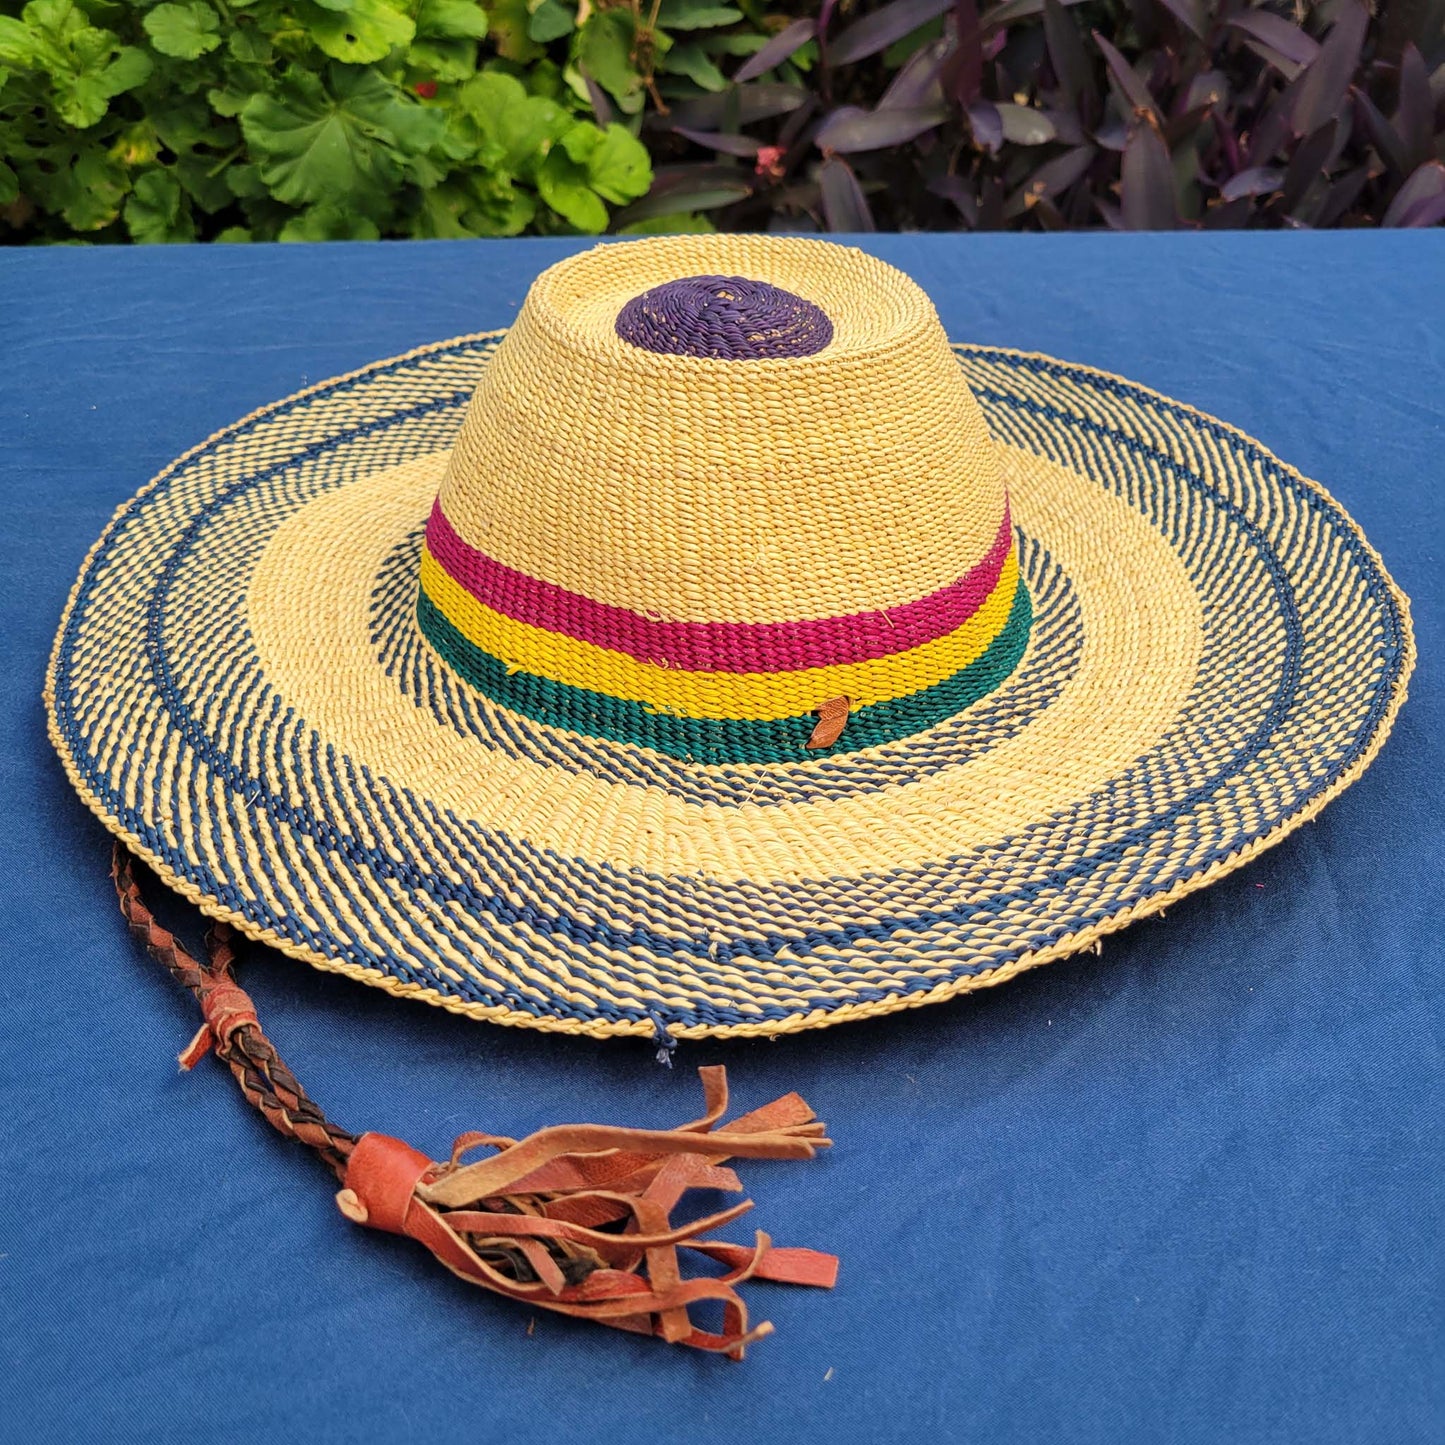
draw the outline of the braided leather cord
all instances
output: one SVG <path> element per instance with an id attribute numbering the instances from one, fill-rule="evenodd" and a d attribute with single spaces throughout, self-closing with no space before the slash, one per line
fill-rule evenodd
<path id="1" fill-rule="evenodd" d="M 212 1045 L 238 1082 L 244 1097 L 282 1134 L 313 1149 L 341 1179 L 358 1138 L 329 1120 L 308 1095 L 261 1030 L 248 995 L 233 981 L 235 931 L 226 922 L 213 923 L 205 935 L 206 963 L 201 963 L 156 919 L 144 901 L 137 877 L 137 862 L 119 840 L 113 848 L 112 875 L 121 911 L 133 939 L 197 999 L 206 1020 L 190 1047 L 181 1056 L 182 1068 L 190 1069 Z"/>

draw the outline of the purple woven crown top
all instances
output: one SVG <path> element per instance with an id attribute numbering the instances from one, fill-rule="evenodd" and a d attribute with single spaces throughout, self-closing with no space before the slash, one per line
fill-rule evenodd
<path id="1" fill-rule="evenodd" d="M 629 300 L 618 314 L 615 330 L 624 341 L 655 353 L 730 360 L 804 357 L 822 350 L 833 338 L 833 324 L 816 304 L 768 283 L 738 276 L 702 275 L 671 280 Z"/>

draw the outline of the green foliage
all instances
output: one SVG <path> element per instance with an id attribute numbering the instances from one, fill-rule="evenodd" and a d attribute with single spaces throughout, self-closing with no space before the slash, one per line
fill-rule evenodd
<path id="1" fill-rule="evenodd" d="M 161 3 L 143 17 L 143 26 L 155 50 L 164 56 L 192 60 L 217 48 L 221 41 L 219 20 L 215 11 L 201 0 L 193 0 L 187 4 Z"/>
<path id="2" fill-rule="evenodd" d="M 348 239 L 602 232 L 616 209 L 647 194 L 653 172 L 635 128 L 595 111 L 578 61 L 594 54 L 626 115 L 641 111 L 644 83 L 635 68 L 630 12 L 600 11 L 583 24 L 568 0 L 501 0 L 489 7 L 477 0 L 160 0 L 0 0 L 0 240 L 132 240 L 141 242 Z"/>
<path id="3" fill-rule="evenodd" d="M 1429 225 L 1445 220 L 1445 0 L 944 0 L 773 0 L 461 0 L 0 0 L 0 241 L 247 241 L 742 229 L 884 229 Z"/>

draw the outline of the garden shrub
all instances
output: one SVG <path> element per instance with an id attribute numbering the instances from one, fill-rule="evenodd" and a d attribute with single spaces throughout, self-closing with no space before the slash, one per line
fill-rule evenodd
<path id="1" fill-rule="evenodd" d="M 19 239 L 95 238 L 146 241 L 424 237 L 603 231 L 613 208 L 646 194 L 652 177 L 646 150 L 626 126 L 597 123 L 585 89 L 569 83 L 562 67 L 519 46 L 475 0 L 420 0 L 402 10 L 383 0 L 173 0 L 149 6 L 126 0 L 30 0 L 17 15 L 0 15 L 0 196 Z M 533 63 L 509 62 L 496 52 L 499 44 Z"/>
<path id="2" fill-rule="evenodd" d="M 0 236 L 9 241 L 310 239 L 596 233 L 608 229 L 1137 228 L 1436 224 L 1445 218 L 1445 0 L 1392 0 L 1376 17 L 1358 0 L 1022 0 L 832 0 L 767 9 L 749 0 L 98 0 L 0 0 Z"/>

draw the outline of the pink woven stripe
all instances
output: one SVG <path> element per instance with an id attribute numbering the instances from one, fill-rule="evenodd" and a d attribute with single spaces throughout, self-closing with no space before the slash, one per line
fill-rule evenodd
<path id="1" fill-rule="evenodd" d="M 590 599 L 511 569 L 470 546 L 455 531 L 437 501 L 426 527 L 426 548 L 453 579 L 486 606 L 512 619 L 651 662 L 688 671 L 732 673 L 776 673 L 891 656 L 957 630 L 993 591 L 1013 542 L 1008 505 L 995 540 L 987 554 L 966 575 L 939 591 L 891 609 L 824 619 L 762 623 L 660 621 Z"/>

